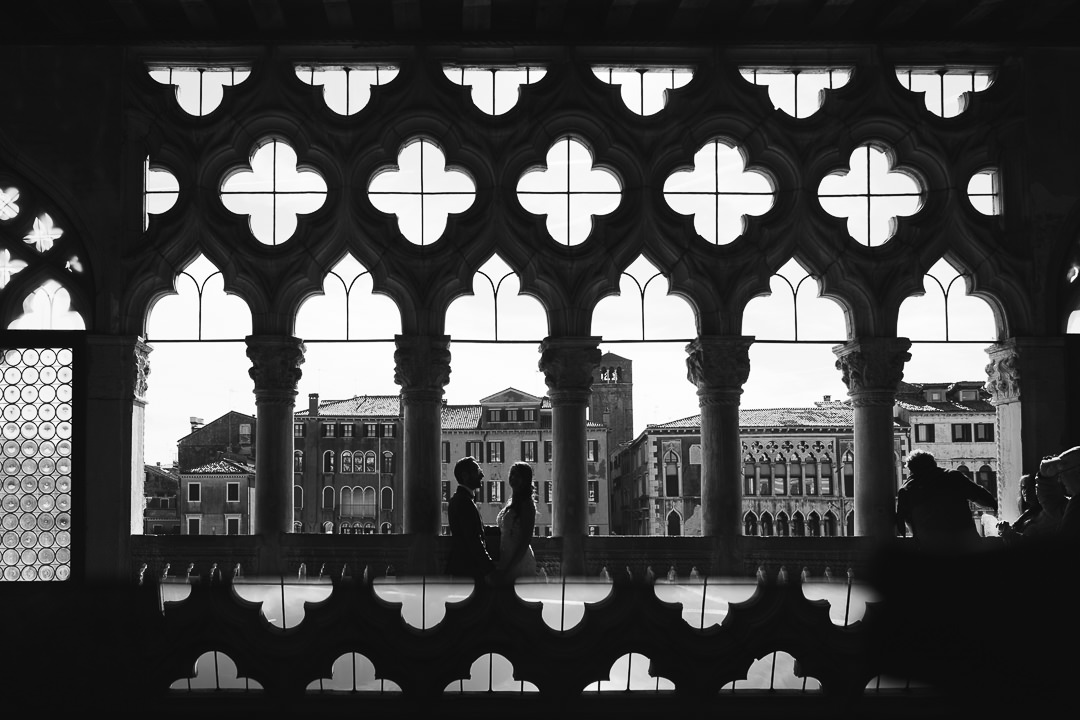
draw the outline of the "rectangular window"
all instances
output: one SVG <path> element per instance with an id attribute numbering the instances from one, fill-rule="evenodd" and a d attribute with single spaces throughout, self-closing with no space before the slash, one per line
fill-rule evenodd
<path id="1" fill-rule="evenodd" d="M 305 437 L 305 427 L 304 423 L 293 423 L 293 437 L 297 438 L 301 438 Z"/>
<path id="2" fill-rule="evenodd" d="M 524 409 L 522 412 L 524 421 L 533 422 L 536 420 L 535 409 Z"/>
<path id="3" fill-rule="evenodd" d="M 487 462 L 492 463 L 503 463 L 503 453 L 504 443 L 500 441 L 496 442 L 487 442 Z"/>
<path id="4" fill-rule="evenodd" d="M 201 518 L 197 517 L 189 517 L 187 520 L 188 535 L 201 535 Z"/>
<path id="5" fill-rule="evenodd" d="M 341 425 L 342 437 L 349 438 L 354 437 L 354 425 L 350 423 Z"/>
<path id="6" fill-rule="evenodd" d="M 587 462 L 599 462 L 599 440 L 587 440 Z"/>
<path id="7" fill-rule="evenodd" d="M 376 437 L 376 424 L 372 423 L 365 423 L 363 427 L 364 429 L 364 437 Z"/>
<path id="8" fill-rule="evenodd" d="M 544 462 L 552 462 L 553 448 L 551 440 L 544 440 Z"/>
<path id="9" fill-rule="evenodd" d="M 240 535 L 240 516 L 226 516 L 226 535 Z"/>
<path id="10" fill-rule="evenodd" d="M 972 442 L 972 429 L 970 424 L 963 423 L 965 424 L 952 424 L 952 438 L 953 442 Z"/>
<path id="11" fill-rule="evenodd" d="M 446 536 L 450 535 L 449 526 L 447 525 L 443 525 L 441 531 L 442 536 Z"/>
<path id="12" fill-rule="evenodd" d="M 251 424 L 247 423 L 243 423 L 239 425 L 239 443 L 242 445 L 251 445 Z"/>
<path id="13" fill-rule="evenodd" d="M 483 443 L 480 441 L 466 441 L 466 456 L 470 456 L 474 458 L 479 462 L 484 462 L 483 453 Z"/>
<path id="14" fill-rule="evenodd" d="M 599 536 L 599 526 L 595 525 L 588 525 L 589 536 Z"/>
<path id="15" fill-rule="evenodd" d="M 321 423 L 321 436 L 325 438 L 331 438 L 335 437 L 336 433 L 336 426 L 332 423 Z"/>
<path id="16" fill-rule="evenodd" d="M 188 484 L 188 491 L 187 496 L 188 502 L 196 503 L 201 501 L 201 483 L 197 482 L 192 482 Z"/>
<path id="17" fill-rule="evenodd" d="M 506 418 L 508 422 L 517 422 L 519 419 L 519 411 L 516 409 L 510 409 L 506 411 Z"/>
<path id="18" fill-rule="evenodd" d="M 231 502 L 235 503 L 240 501 L 240 482 L 228 482 L 226 486 L 226 502 Z"/>
<path id="19" fill-rule="evenodd" d="M 537 460 L 537 441 L 522 441 L 521 446 L 521 460 L 530 463 L 535 463 Z"/>
<path id="20" fill-rule="evenodd" d="M 381 427 L 381 437 L 391 438 L 396 436 L 396 428 L 394 424 L 390 423 L 384 423 Z"/>
<path id="21" fill-rule="evenodd" d="M 930 402 L 943 402 L 943 393 L 937 390 L 927 391 L 927 400 Z"/>
<path id="22" fill-rule="evenodd" d="M 549 480 L 544 482 L 544 503 L 552 503 L 552 493 L 553 495 L 552 481 Z"/>
<path id="23" fill-rule="evenodd" d="M 974 437 L 976 442 L 992 442 L 994 439 L 994 423 L 976 423 L 974 426 Z"/>
<path id="24" fill-rule="evenodd" d="M 497 409 L 492 409 L 488 411 L 488 422 L 500 422 L 502 418 L 502 411 Z"/>
<path id="25" fill-rule="evenodd" d="M 551 537 L 552 535 L 552 528 L 549 524 L 544 527 L 544 533 L 545 537 Z"/>
<path id="26" fill-rule="evenodd" d="M 442 481 L 442 496 L 443 502 L 449 502 L 451 495 L 451 485 L 450 481 Z"/>
<path id="27" fill-rule="evenodd" d="M 451 460 L 451 449 L 449 441 L 441 441 L 441 446 L 442 464 L 449 464 Z"/>
<path id="28" fill-rule="evenodd" d="M 595 504 L 599 502 L 599 482 L 595 480 L 589 480 L 587 482 L 588 502 Z"/>
<path id="29" fill-rule="evenodd" d="M 501 503 L 503 500 L 503 481 L 492 481 L 488 483 L 488 494 L 487 501 L 493 503 Z"/>
<path id="30" fill-rule="evenodd" d="M 915 439 L 917 443 L 931 443 L 935 442 L 935 426 L 932 424 L 915 424 Z"/>

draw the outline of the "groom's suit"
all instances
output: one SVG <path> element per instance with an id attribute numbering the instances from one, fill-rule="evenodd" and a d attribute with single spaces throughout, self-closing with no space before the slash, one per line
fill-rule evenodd
<path id="1" fill-rule="evenodd" d="M 487 575 L 495 569 L 495 565 L 487 551 L 484 526 L 472 494 L 466 487 L 459 485 L 457 490 L 448 503 L 448 518 L 451 535 L 451 547 L 447 563 L 447 573 L 456 576 L 464 576 L 479 579 Z"/>

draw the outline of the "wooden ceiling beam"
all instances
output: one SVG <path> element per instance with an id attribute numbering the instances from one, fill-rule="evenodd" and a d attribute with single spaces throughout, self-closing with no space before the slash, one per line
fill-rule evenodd
<path id="1" fill-rule="evenodd" d="M 181 6 L 188 21 L 194 29 L 202 31 L 217 31 L 219 28 L 217 20 L 213 13 L 212 9 L 205 0 L 181 0 Z"/>
<path id="2" fill-rule="evenodd" d="M 249 4 L 254 16 L 257 27 L 261 31 L 279 31 L 286 28 L 283 12 L 278 0 L 248 0 Z"/>
<path id="3" fill-rule="evenodd" d="M 324 11 L 330 28 L 334 30 L 341 30 L 350 31 L 354 29 L 354 23 L 350 7 L 347 0 L 323 0 Z"/>
<path id="4" fill-rule="evenodd" d="M 467 32 L 487 31 L 491 28 L 491 0 L 463 0 L 462 19 L 462 29 Z"/>

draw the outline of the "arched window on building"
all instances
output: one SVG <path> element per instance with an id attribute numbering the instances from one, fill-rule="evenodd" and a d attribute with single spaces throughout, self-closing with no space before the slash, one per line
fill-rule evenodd
<path id="1" fill-rule="evenodd" d="M 786 496 L 788 491 L 787 476 L 787 465 L 786 460 L 782 454 L 777 454 L 773 460 L 771 470 L 773 478 L 773 495 Z"/>
<path id="2" fill-rule="evenodd" d="M 833 537 L 837 536 L 837 519 L 831 510 L 825 513 L 822 527 L 823 535 L 827 537 Z"/>
<path id="3" fill-rule="evenodd" d="M 385 474 L 392 474 L 394 471 L 394 454 L 389 451 L 384 451 L 382 455 L 382 463 L 381 472 Z"/>
<path id="4" fill-rule="evenodd" d="M 390 534 L 392 531 L 392 527 L 391 523 L 387 522 L 383 522 L 379 529 L 382 534 Z"/>
<path id="5" fill-rule="evenodd" d="M 789 524 L 787 514 L 781 511 L 777 514 L 776 523 L 776 535 L 779 537 L 787 537 L 789 534 Z"/>
<path id="6" fill-rule="evenodd" d="M 767 455 L 763 454 L 757 458 L 758 482 L 759 494 L 765 496 L 771 495 L 771 464 Z"/>
<path id="7" fill-rule="evenodd" d="M 303 472 L 303 459 L 304 455 L 302 451 L 296 450 L 294 453 L 294 472 L 301 473 Z"/>
<path id="8" fill-rule="evenodd" d="M 761 514 L 760 523 L 760 534 L 764 537 L 773 536 L 773 523 L 771 513 L 765 512 Z"/>
<path id="9" fill-rule="evenodd" d="M 757 483 L 757 479 L 756 466 L 751 455 L 746 455 L 743 459 L 744 481 L 744 495 L 748 496 L 752 496 L 756 495 Z"/>
<path id="10" fill-rule="evenodd" d="M 852 452 L 845 452 L 843 456 L 843 493 L 845 497 L 854 497 L 854 458 Z"/>
<path id="11" fill-rule="evenodd" d="M 293 521 L 293 533 L 303 533 L 303 527 L 302 522 L 298 521 Z"/>
<path id="12" fill-rule="evenodd" d="M 393 488 L 389 486 L 384 486 L 381 490 L 381 509 L 384 511 L 389 511 L 393 509 L 394 505 L 394 495 Z"/>
<path id="13" fill-rule="evenodd" d="M 348 451 L 342 451 L 340 458 L 341 473 L 353 473 L 353 454 Z"/>
<path id="14" fill-rule="evenodd" d="M 360 508 L 360 516 L 370 518 L 375 517 L 377 512 L 376 503 L 376 491 L 374 487 L 367 486 L 362 489 L 362 496 Z"/>
<path id="15" fill-rule="evenodd" d="M 815 496 L 819 494 L 819 482 L 820 464 L 817 457 L 814 453 L 809 453 L 806 459 L 806 465 L 805 494 L 808 496 Z"/>
<path id="16" fill-rule="evenodd" d="M 376 467 L 376 456 L 374 451 L 369 451 L 364 454 L 364 472 L 371 474 L 377 472 Z"/>
<path id="17" fill-rule="evenodd" d="M 667 536 L 677 536 L 681 535 L 681 518 L 678 512 L 672 509 L 668 514 L 667 519 Z"/>
<path id="18" fill-rule="evenodd" d="M 304 493 L 302 485 L 294 485 L 293 490 L 293 506 L 295 510 L 301 510 L 304 506 Z"/>
<path id="19" fill-rule="evenodd" d="M 350 487 L 346 486 L 341 488 L 340 493 L 339 516 L 343 518 L 352 517 L 356 516 L 360 514 L 360 506 L 362 495 L 359 487 Z"/>
<path id="20" fill-rule="evenodd" d="M 664 461 L 665 495 L 669 497 L 677 497 L 681 495 L 679 484 L 679 457 L 673 450 L 669 449 L 664 453 Z"/>
<path id="21" fill-rule="evenodd" d="M 335 473 L 335 454 L 333 450 L 328 450 L 323 453 L 322 462 L 322 471 L 325 473 Z"/>
<path id="22" fill-rule="evenodd" d="M 997 497 L 997 490 L 996 473 L 989 465 L 985 464 L 980 467 L 976 476 L 976 482 L 990 493 L 992 496 Z"/>
<path id="23" fill-rule="evenodd" d="M 824 456 L 819 466 L 820 473 L 819 478 L 819 494 L 822 496 L 831 496 L 833 493 L 832 479 L 833 471 L 832 459 L 828 456 Z"/>
<path id="24" fill-rule="evenodd" d="M 972 479 L 972 475 L 970 470 L 968 466 L 964 464 L 960 464 L 956 469 L 956 471 L 961 473 L 970 480 Z"/>
<path id="25" fill-rule="evenodd" d="M 757 535 L 757 517 L 751 512 L 747 512 L 744 517 L 744 535 L 749 536 L 753 536 Z"/>
<path id="26" fill-rule="evenodd" d="M 791 534 L 795 537 L 801 537 L 805 536 L 806 531 L 804 518 L 801 512 L 796 511 L 792 516 L 791 527 Z"/>
<path id="27" fill-rule="evenodd" d="M 810 537 L 817 537 L 821 536 L 821 524 L 819 516 L 817 513 L 812 511 L 808 516 L 807 525 L 807 535 Z"/>
<path id="28" fill-rule="evenodd" d="M 334 522 L 328 521 L 323 523 L 323 534 L 333 534 L 334 530 Z"/>
<path id="29" fill-rule="evenodd" d="M 789 494 L 793 496 L 801 496 L 803 493 L 804 482 L 803 481 L 804 470 L 803 457 L 798 453 L 794 453 L 791 458 L 791 472 L 789 480 Z"/>
<path id="30" fill-rule="evenodd" d="M 846 535 L 850 537 L 855 535 L 854 524 L 854 515 L 853 511 L 849 511 L 846 516 L 845 524 L 846 528 Z"/>
<path id="31" fill-rule="evenodd" d="M 322 493 L 322 508 L 328 510 L 333 509 L 334 505 L 335 491 L 332 486 L 324 486 Z"/>

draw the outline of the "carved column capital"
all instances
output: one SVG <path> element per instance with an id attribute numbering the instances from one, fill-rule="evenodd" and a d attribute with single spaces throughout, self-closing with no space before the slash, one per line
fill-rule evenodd
<path id="1" fill-rule="evenodd" d="M 145 403 L 145 399 L 148 388 L 148 380 L 151 370 L 149 356 L 153 348 L 140 339 L 135 340 L 134 349 L 134 377 L 133 392 L 135 400 L 141 402 Z"/>
<path id="2" fill-rule="evenodd" d="M 395 383 L 402 387 L 402 396 L 408 399 L 418 399 L 441 400 L 445 387 L 449 381 L 451 369 L 450 337 L 445 335 L 395 335 Z"/>
<path id="3" fill-rule="evenodd" d="M 121 398 L 144 404 L 150 371 L 149 355 L 153 348 L 138 337 L 128 336 L 87 335 L 87 346 L 94 379 L 89 391 L 91 397 L 116 399 Z"/>
<path id="4" fill-rule="evenodd" d="M 991 404 L 998 405 L 1019 401 L 1021 396 L 1020 352 L 1014 343 L 1006 342 L 992 345 L 986 350 L 990 357 L 990 361 L 985 368 L 988 378 L 984 386 L 991 396 Z"/>
<path id="5" fill-rule="evenodd" d="M 599 365 L 602 354 L 598 347 L 601 338 L 596 336 L 583 336 L 581 337 L 547 337 L 541 343 L 539 349 L 541 356 L 537 366 L 544 374 L 552 404 L 567 402 L 588 403 L 594 372 Z"/>
<path id="6" fill-rule="evenodd" d="M 249 375 L 254 382 L 254 390 L 257 405 L 267 403 L 293 405 L 297 392 L 297 385 L 303 373 L 299 367 L 304 361 L 305 347 L 300 339 L 289 336 L 261 335 L 254 335 L 246 337 L 247 355 L 252 362 Z"/>
<path id="7" fill-rule="evenodd" d="M 700 336 L 686 346 L 687 379 L 697 387 L 700 406 L 717 405 L 737 405 L 750 372 L 749 349 L 755 338 L 747 336 Z"/>
<path id="8" fill-rule="evenodd" d="M 857 339 L 832 348 L 837 357 L 836 368 L 842 372 L 842 380 L 848 388 L 853 406 L 894 405 L 897 386 L 903 377 L 904 364 L 912 358 L 908 350 L 912 342 L 906 338 L 869 337 Z"/>

